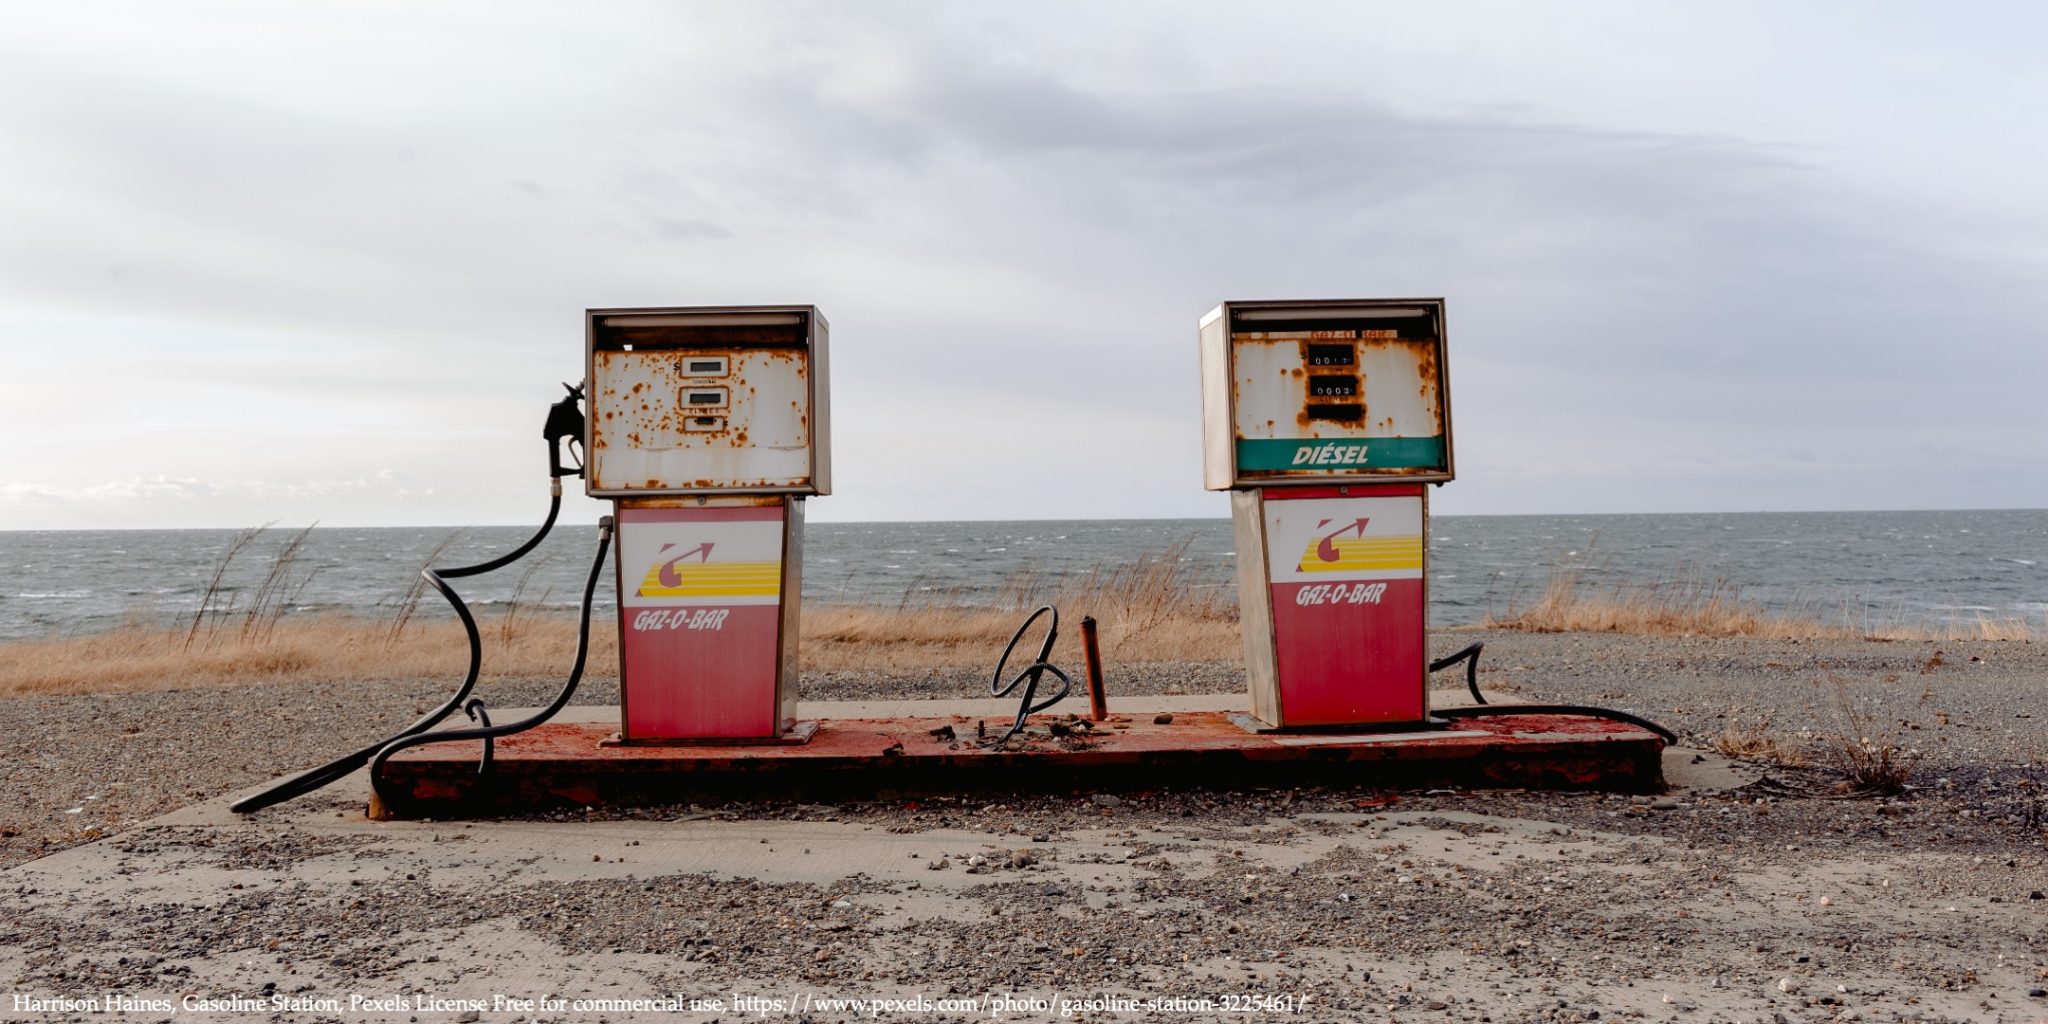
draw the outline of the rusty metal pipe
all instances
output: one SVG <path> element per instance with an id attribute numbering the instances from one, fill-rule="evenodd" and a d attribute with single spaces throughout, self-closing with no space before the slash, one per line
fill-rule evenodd
<path id="1" fill-rule="evenodd" d="M 1084 616 L 1081 625 L 1089 695 L 1091 720 L 1102 721 L 1107 718 L 1106 699 L 1100 655 L 1096 620 L 1091 616 Z"/>

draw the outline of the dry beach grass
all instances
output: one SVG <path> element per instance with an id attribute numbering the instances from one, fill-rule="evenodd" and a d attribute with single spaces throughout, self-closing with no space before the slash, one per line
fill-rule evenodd
<path id="1" fill-rule="evenodd" d="M 1532 632 L 1588 632 L 1667 636 L 1903 640 L 2029 640 L 2037 630 L 2036 625 L 2019 616 L 1985 616 L 1933 626 L 1852 615 L 1847 610 L 1831 616 L 1819 602 L 1810 601 L 1789 609 L 1774 609 L 1747 597 L 1740 586 L 1722 578 L 1689 577 L 1649 580 L 1621 577 L 1601 584 L 1588 580 L 1581 566 L 1553 565 L 1545 582 L 1529 601 L 1510 601 L 1504 614 L 1488 617 L 1485 627 Z"/>
<path id="2" fill-rule="evenodd" d="M 1234 660 L 1240 656 L 1234 591 L 1202 586 L 1185 570 L 1182 546 L 1175 546 L 1063 581 L 1025 572 L 1010 578 L 993 602 L 975 602 L 956 592 L 925 595 L 890 606 L 807 604 L 803 612 L 801 663 L 808 672 L 897 671 L 985 667 L 1032 609 L 1049 602 L 1062 610 L 1056 661 L 1080 664 L 1081 616 L 1097 618 L 1105 658 L 1116 663 Z M 467 643 L 458 622 L 414 614 L 418 593 L 410 595 L 389 618 L 280 615 L 276 600 L 261 593 L 245 607 L 214 608 L 209 601 L 191 621 L 172 627 L 137 622 L 103 633 L 0 645 L 0 696 L 170 689 L 353 679 L 460 678 L 467 665 Z M 479 618 L 484 644 L 483 680 L 559 677 L 567 672 L 573 655 L 576 620 L 560 613 L 536 613 L 516 601 Z M 593 676 L 617 675 L 617 633 L 608 617 L 593 624 L 590 671 Z M 1042 627 L 1034 625 L 1029 642 L 1034 645 Z"/>
<path id="3" fill-rule="evenodd" d="M 1055 662 L 1080 664 L 1080 617 L 1097 618 L 1105 660 L 1111 663 L 1233 662 L 1241 658 L 1235 589 L 1204 584 L 1187 571 L 1183 543 L 1062 581 L 1029 571 L 1012 575 L 992 600 L 954 592 L 922 593 L 890 605 L 806 604 L 801 619 L 801 664 L 814 672 L 949 670 L 986 667 L 1031 609 L 1053 603 L 1063 615 Z M 103 633 L 0 645 L 0 695 L 83 693 L 357 679 L 459 678 L 466 666 L 467 647 L 458 623 L 420 613 L 422 594 L 415 589 L 387 618 L 285 615 L 289 594 L 302 583 L 285 560 L 246 604 L 221 606 L 208 597 L 194 617 L 175 626 L 137 622 Z M 1774 611 L 1725 580 L 1679 579 L 1591 583 L 1576 566 L 1556 566 L 1532 599 L 1513 602 L 1479 628 L 1532 633 L 1597 633 L 1671 637 L 1912 641 L 2027 641 L 2041 628 L 2021 618 L 1985 618 L 1933 627 L 1884 621 L 1851 627 L 1846 615 L 1826 616 L 1816 606 Z M 532 679 L 566 674 L 574 649 L 575 619 L 557 612 L 539 612 L 516 600 L 479 617 L 485 644 L 483 679 Z M 592 630 L 591 674 L 616 675 L 617 635 L 609 620 Z"/>

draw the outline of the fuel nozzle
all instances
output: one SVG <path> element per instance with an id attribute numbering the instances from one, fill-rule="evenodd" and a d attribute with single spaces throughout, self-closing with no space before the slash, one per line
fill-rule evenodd
<path id="1" fill-rule="evenodd" d="M 581 449 L 585 428 L 585 420 L 581 405 L 584 388 L 579 384 L 573 385 L 565 382 L 566 397 L 553 404 L 548 412 L 542 434 L 548 445 L 551 476 L 558 482 L 563 476 L 581 476 L 584 472 Z M 564 462 L 565 452 L 574 460 L 573 464 Z"/>

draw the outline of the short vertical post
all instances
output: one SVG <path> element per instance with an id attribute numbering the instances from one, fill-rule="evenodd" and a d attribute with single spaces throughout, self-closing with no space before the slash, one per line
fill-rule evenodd
<path id="1" fill-rule="evenodd" d="M 1096 620 L 1091 616 L 1085 616 L 1081 624 L 1088 682 L 1091 720 L 1102 721 L 1107 718 L 1106 699 L 1100 655 Z"/>

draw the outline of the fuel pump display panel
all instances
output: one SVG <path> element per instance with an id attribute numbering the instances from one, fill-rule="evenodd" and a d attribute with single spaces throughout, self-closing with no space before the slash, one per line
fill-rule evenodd
<path id="1" fill-rule="evenodd" d="M 1310 483 L 1333 478 L 1443 481 L 1452 476 L 1447 385 L 1443 368 L 1443 305 L 1440 299 L 1225 303 L 1202 320 L 1200 335 L 1204 381 L 1205 481 L 1212 490 L 1267 484 Z"/>
<path id="2" fill-rule="evenodd" d="M 826 444 L 825 322 L 813 307 L 688 307 L 680 308 L 588 311 L 586 318 L 589 387 L 588 492 L 594 496 L 767 492 L 818 494 L 829 493 L 829 455 Z"/>

